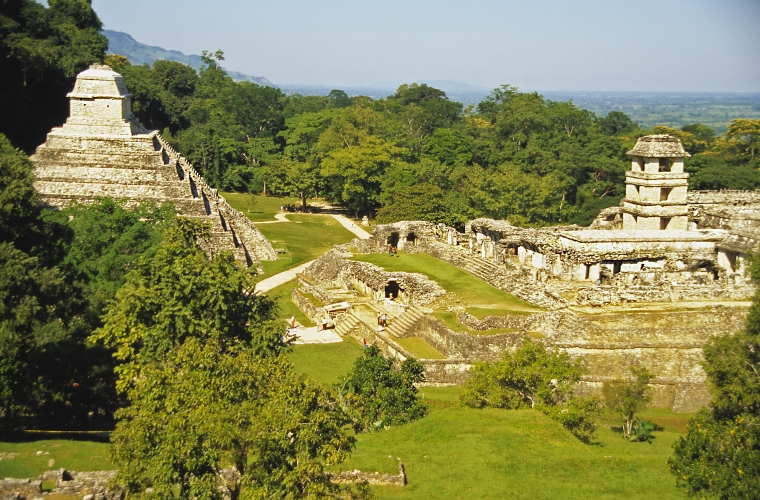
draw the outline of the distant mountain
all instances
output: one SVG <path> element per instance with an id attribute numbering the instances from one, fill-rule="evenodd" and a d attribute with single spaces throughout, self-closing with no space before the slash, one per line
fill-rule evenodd
<path id="1" fill-rule="evenodd" d="M 130 35 L 126 33 L 108 30 L 103 30 L 103 34 L 109 39 L 108 53 L 124 55 L 132 64 L 147 64 L 151 65 L 153 61 L 163 59 L 183 63 L 197 70 L 203 65 L 200 55 L 188 55 L 175 50 L 169 50 L 155 46 L 149 46 L 138 42 Z M 228 75 L 235 81 L 248 81 L 267 86 L 274 86 L 269 80 L 263 77 L 255 77 L 232 71 L 227 71 Z"/>

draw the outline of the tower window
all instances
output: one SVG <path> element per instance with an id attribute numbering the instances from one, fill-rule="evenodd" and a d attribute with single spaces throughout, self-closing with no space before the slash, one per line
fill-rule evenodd
<path id="1" fill-rule="evenodd" d="M 666 230 L 671 220 L 671 218 L 669 217 L 663 217 L 661 218 L 660 219 L 660 230 Z"/>
<path id="2" fill-rule="evenodd" d="M 660 187 L 660 201 L 666 201 L 668 200 L 673 188 Z"/>
<path id="3" fill-rule="evenodd" d="M 670 172 L 672 163 L 670 158 L 659 158 L 659 172 Z"/>

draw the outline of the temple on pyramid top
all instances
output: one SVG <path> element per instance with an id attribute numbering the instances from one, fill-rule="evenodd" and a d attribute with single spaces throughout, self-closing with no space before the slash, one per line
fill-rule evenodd
<path id="1" fill-rule="evenodd" d="M 146 130 L 132 114 L 131 96 L 121 75 L 106 65 L 95 64 L 78 75 L 73 91 L 68 94 L 70 101 L 70 115 L 64 125 L 53 129 L 31 158 L 35 166 L 35 187 L 42 195 L 43 201 L 54 207 L 62 207 L 73 200 L 88 204 L 100 197 L 110 197 L 134 205 L 144 201 L 171 202 L 179 215 L 207 221 L 211 227 L 211 241 L 203 243 L 205 251 L 213 254 L 226 250 L 232 251 L 238 261 L 246 265 L 260 267 L 260 260 L 278 260 L 271 244 L 243 214 L 232 208 L 216 190 L 210 187 L 187 160 L 180 155 L 154 130 Z"/>

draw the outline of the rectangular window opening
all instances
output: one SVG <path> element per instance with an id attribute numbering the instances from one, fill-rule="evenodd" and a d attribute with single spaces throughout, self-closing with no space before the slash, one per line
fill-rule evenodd
<path id="1" fill-rule="evenodd" d="M 659 172 L 670 172 L 671 168 L 672 162 L 670 158 L 659 158 Z"/>

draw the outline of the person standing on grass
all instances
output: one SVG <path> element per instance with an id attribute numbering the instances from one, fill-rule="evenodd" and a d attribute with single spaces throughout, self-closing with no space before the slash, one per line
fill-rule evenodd
<path id="1" fill-rule="evenodd" d="M 394 249 L 393 245 L 391 244 L 389 244 L 388 247 L 389 253 L 389 257 L 393 257 Z"/>
<path id="2" fill-rule="evenodd" d="M 363 347 L 365 351 L 367 348 L 367 342 L 365 337 L 363 340 Z"/>

